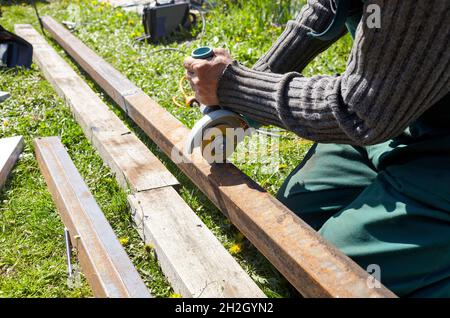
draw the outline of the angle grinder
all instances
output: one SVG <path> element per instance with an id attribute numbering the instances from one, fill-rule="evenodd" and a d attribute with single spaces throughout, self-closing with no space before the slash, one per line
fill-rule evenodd
<path id="1" fill-rule="evenodd" d="M 192 154 L 195 148 L 199 147 L 203 156 L 207 159 L 213 158 L 213 160 L 207 160 L 220 163 L 225 161 L 235 150 L 239 142 L 243 140 L 245 136 L 250 134 L 249 127 L 258 128 L 260 125 L 252 120 L 245 117 L 239 114 L 222 108 L 218 105 L 200 105 L 200 109 L 204 115 L 193 127 L 187 139 L 185 151 L 188 155 Z M 194 59 L 211 59 L 214 55 L 213 49 L 209 47 L 201 47 L 194 50 L 191 55 Z"/>

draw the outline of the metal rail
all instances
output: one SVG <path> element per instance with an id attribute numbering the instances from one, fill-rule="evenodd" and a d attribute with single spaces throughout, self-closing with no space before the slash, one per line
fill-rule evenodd
<path id="1" fill-rule="evenodd" d="M 63 146 L 57 137 L 35 138 L 34 145 L 38 164 L 54 200 L 62 220 L 69 231 L 73 247 L 77 249 L 80 263 L 84 273 L 96 297 L 121 298 L 151 298 L 150 294 L 117 238 L 109 224 Z"/>

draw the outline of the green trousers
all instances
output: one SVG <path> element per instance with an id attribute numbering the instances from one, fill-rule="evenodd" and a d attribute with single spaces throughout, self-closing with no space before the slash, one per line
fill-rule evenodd
<path id="1" fill-rule="evenodd" d="M 372 264 L 379 265 L 381 282 L 399 296 L 418 297 L 450 297 L 450 135 L 445 128 L 442 132 L 427 125 L 418 125 L 397 138 L 378 145 L 363 147 L 333 144 L 315 144 L 299 167 L 292 172 L 279 191 L 277 198 L 320 233 L 324 238 L 336 246 L 365 269 Z"/>
<path id="2" fill-rule="evenodd" d="M 381 144 L 365 147 L 331 144 L 317 144 L 313 146 L 302 163 L 289 176 L 279 191 L 278 199 L 301 217 L 325 238 L 366 269 L 372 264 L 379 265 L 381 282 L 399 296 L 416 297 L 450 297 L 450 104 L 450 94 L 447 95 L 426 112 L 400 136 Z M 346 21 L 350 31 L 355 31 L 362 13 Z"/>

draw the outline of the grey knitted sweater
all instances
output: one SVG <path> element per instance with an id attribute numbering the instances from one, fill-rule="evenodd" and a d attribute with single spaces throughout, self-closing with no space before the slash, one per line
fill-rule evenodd
<path id="1" fill-rule="evenodd" d="M 299 73 L 316 55 L 331 45 L 333 41 L 323 42 L 306 34 L 312 29 L 319 32 L 324 30 L 334 17 L 329 0 L 309 0 L 295 20 L 289 21 L 285 30 L 267 53 L 250 69 L 236 62 L 226 68 L 219 82 L 218 95 L 221 106 L 245 115 L 263 124 L 271 124 L 291 130 L 300 136 L 317 142 L 362 145 L 376 144 L 395 137 L 450 91 L 450 0 L 369 0 L 365 2 L 362 20 L 356 31 L 354 44 L 344 74 L 334 76 L 324 75 L 304 77 Z M 366 21 L 371 12 L 365 10 L 370 3 L 381 6 L 381 28 L 370 28 Z"/>

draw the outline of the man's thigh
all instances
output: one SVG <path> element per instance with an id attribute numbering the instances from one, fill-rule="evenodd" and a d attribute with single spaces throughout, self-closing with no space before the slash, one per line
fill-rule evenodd
<path id="1" fill-rule="evenodd" d="M 320 228 L 325 221 L 355 199 L 376 177 L 376 173 L 367 157 L 365 150 L 360 147 L 354 147 L 349 145 L 333 144 L 315 144 L 310 150 L 303 161 L 288 177 L 278 192 L 277 198 L 316 230 Z"/>
<path id="2" fill-rule="evenodd" d="M 379 173 L 375 180 L 351 203 L 329 219 L 320 229 L 319 233 L 364 268 L 374 263 L 380 267 L 382 283 L 400 296 L 421 296 L 450 297 L 450 159 L 443 156 L 417 158 L 401 164 L 389 166 Z"/>

